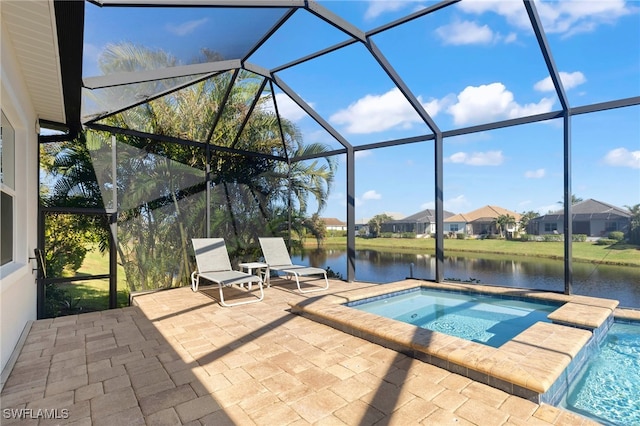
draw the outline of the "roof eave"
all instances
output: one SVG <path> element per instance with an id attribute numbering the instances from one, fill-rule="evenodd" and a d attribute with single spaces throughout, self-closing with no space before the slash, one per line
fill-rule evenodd
<path id="1" fill-rule="evenodd" d="M 81 100 L 84 20 L 85 1 L 73 1 L 55 0 L 54 4 L 56 28 L 58 40 L 58 47 L 66 123 L 60 123 L 67 126 L 69 133 L 73 135 L 81 129 Z"/>

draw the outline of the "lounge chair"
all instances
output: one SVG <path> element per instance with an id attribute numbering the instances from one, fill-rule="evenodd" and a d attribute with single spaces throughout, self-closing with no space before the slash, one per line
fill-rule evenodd
<path id="1" fill-rule="evenodd" d="M 230 261 L 224 238 L 193 238 L 192 242 L 194 249 L 196 258 L 197 270 L 191 274 L 192 291 L 198 291 L 200 277 L 219 285 L 220 303 L 223 306 L 233 306 L 258 302 L 264 299 L 263 280 L 258 276 L 239 271 L 233 270 Z M 253 283 L 257 283 L 260 291 L 260 297 L 254 300 L 244 301 L 230 304 L 225 302 L 223 292 L 223 286 L 232 286 L 236 284 L 242 287 L 246 284 L 248 285 L 247 292 L 250 292 Z"/>
<path id="2" fill-rule="evenodd" d="M 264 237 L 259 239 L 264 258 L 269 267 L 269 270 L 286 273 L 289 280 L 292 275 L 295 278 L 298 289 L 301 293 L 306 293 L 325 290 L 329 288 L 329 284 L 325 270 L 320 268 L 297 265 L 293 265 L 284 241 L 282 237 Z M 326 285 L 322 288 L 317 288 L 309 290 L 303 290 L 300 285 L 299 278 L 301 276 L 318 275 L 323 274 Z"/>

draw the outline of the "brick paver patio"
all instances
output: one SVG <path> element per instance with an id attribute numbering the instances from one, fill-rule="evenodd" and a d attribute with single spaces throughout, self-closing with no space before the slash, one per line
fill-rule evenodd
<path id="1" fill-rule="evenodd" d="M 34 322 L 2 391 L 2 424 L 137 425 L 308 425 L 447 425 L 579 425 L 592 423 L 572 413 L 547 405 L 538 405 L 291 313 L 288 303 L 322 294 L 301 295 L 294 291 L 295 286 L 274 280 L 263 302 L 229 308 L 220 307 L 214 298 L 218 289 L 204 286 L 198 294 L 188 287 L 135 296 L 133 307 Z M 332 281 L 329 292 L 347 291 L 372 284 Z"/>

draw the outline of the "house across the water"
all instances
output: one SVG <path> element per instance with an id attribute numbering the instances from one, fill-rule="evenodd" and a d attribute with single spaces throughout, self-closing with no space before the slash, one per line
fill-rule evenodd
<path id="1" fill-rule="evenodd" d="M 629 229 L 631 220 L 631 213 L 624 209 L 599 201 L 592 199 L 588 199 L 572 205 L 572 232 L 574 235 L 581 234 L 591 237 L 606 237 L 611 231 L 619 231 L 627 233 Z M 563 209 L 532 219 L 529 224 L 529 232 L 536 235 L 553 234 L 562 234 L 564 231 L 564 211 Z"/>
<path id="2" fill-rule="evenodd" d="M 328 231 L 345 231 L 347 230 L 347 226 L 346 222 L 344 222 L 336 218 L 324 218 L 320 219 L 325 223 L 325 226 Z"/>
<path id="3" fill-rule="evenodd" d="M 386 233 L 415 233 L 417 237 L 424 236 L 428 236 L 436 232 L 435 210 L 431 209 L 426 209 L 419 212 L 401 219 L 398 219 L 383 223 L 381 226 L 381 232 Z M 443 215 L 445 219 L 454 215 L 454 213 L 446 211 L 443 211 Z"/>
<path id="4" fill-rule="evenodd" d="M 469 236 L 482 236 L 494 234 L 500 234 L 496 222 L 497 218 L 504 215 L 508 215 L 514 217 L 514 223 L 507 225 L 505 232 L 512 235 L 518 230 L 521 214 L 498 206 L 488 205 L 464 214 L 458 214 L 444 219 L 444 230 L 445 234 L 456 234 L 463 233 Z"/>

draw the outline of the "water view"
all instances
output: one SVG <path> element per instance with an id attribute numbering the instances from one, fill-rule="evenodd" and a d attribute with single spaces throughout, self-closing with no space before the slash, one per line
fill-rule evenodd
<path id="1" fill-rule="evenodd" d="M 525 257 L 511 257 L 489 254 L 457 254 L 445 256 L 444 271 L 444 278 L 466 281 L 473 278 L 481 284 L 564 292 L 564 264 L 562 260 Z M 640 308 L 640 268 L 573 262 L 573 293 L 590 296 L 616 299 L 620 301 L 620 307 Z M 430 254 L 413 254 L 386 252 L 370 250 L 356 250 L 355 280 L 379 283 L 386 283 L 405 279 L 413 274 L 414 278 L 435 280 L 435 256 Z M 305 252 L 302 256 L 297 254 L 291 257 L 294 263 L 302 262 L 319 267 L 329 267 L 333 271 L 346 278 L 347 250 L 333 249 L 321 249 Z"/>

